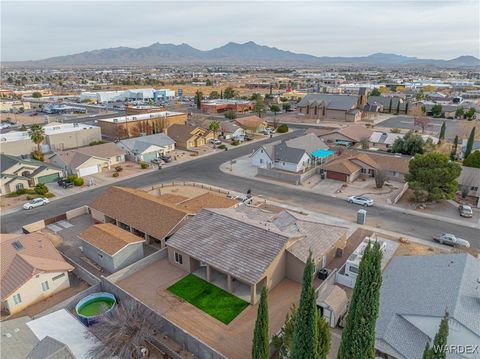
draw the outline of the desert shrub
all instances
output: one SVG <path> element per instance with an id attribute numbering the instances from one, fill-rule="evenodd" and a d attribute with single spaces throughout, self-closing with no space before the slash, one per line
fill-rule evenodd
<path id="1" fill-rule="evenodd" d="M 286 124 L 280 124 L 277 129 L 277 133 L 287 133 L 288 131 L 288 125 Z"/>
<path id="2" fill-rule="evenodd" d="M 115 171 L 120 172 L 124 169 L 123 168 L 122 166 L 116 166 L 115 169 Z"/>
<path id="3" fill-rule="evenodd" d="M 77 178 L 73 179 L 73 182 L 75 186 L 83 186 L 84 184 L 84 179 L 80 177 L 75 177 Z"/>
<path id="4" fill-rule="evenodd" d="M 38 183 L 35 187 L 34 189 L 35 193 L 42 196 L 46 195 L 49 191 L 48 187 L 43 183 Z"/>
<path id="5" fill-rule="evenodd" d="M 27 200 L 31 200 L 36 198 L 43 197 L 43 196 L 36 194 L 30 194 L 32 195 L 27 195 L 26 198 Z"/>
<path id="6" fill-rule="evenodd" d="M 31 158 L 35 160 L 42 161 L 42 162 L 44 161 L 44 157 L 43 153 L 39 152 L 41 151 L 36 150 L 31 153 Z"/>
<path id="7" fill-rule="evenodd" d="M 93 141 L 89 143 L 89 146 L 93 146 L 107 143 L 106 141 L 100 140 L 98 141 Z"/>
<path id="8" fill-rule="evenodd" d="M 147 169 L 149 166 L 147 163 L 143 162 L 140 164 L 141 169 Z"/>
<path id="9" fill-rule="evenodd" d="M 46 193 L 44 197 L 49 198 L 51 198 L 55 196 L 53 193 L 49 192 L 47 193 Z"/>
<path id="10" fill-rule="evenodd" d="M 231 143 L 233 146 L 238 146 L 240 143 L 240 141 L 238 140 L 232 140 Z"/>
<path id="11" fill-rule="evenodd" d="M 119 177 L 119 172 L 114 172 L 112 175 L 112 177 Z"/>
<path id="12" fill-rule="evenodd" d="M 224 149 L 227 147 L 223 144 L 219 145 L 216 147 L 219 149 Z"/>

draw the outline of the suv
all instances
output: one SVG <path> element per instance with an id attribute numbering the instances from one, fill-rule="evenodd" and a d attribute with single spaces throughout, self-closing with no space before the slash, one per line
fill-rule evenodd
<path id="1" fill-rule="evenodd" d="M 472 218 L 473 214 L 473 212 L 471 206 L 462 204 L 458 208 L 460 216 L 468 218 Z"/>
<path id="2" fill-rule="evenodd" d="M 158 159 L 160 159 L 167 163 L 170 162 L 171 162 L 171 156 L 166 155 L 162 155 L 158 157 L 160 158 Z"/>
<path id="3" fill-rule="evenodd" d="M 67 178 L 63 178 L 58 181 L 57 182 L 58 185 L 66 189 L 66 188 L 70 188 L 74 186 L 74 182 Z"/>

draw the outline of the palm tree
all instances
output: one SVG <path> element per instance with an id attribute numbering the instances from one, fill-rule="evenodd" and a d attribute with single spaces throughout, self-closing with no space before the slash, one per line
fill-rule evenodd
<path id="1" fill-rule="evenodd" d="M 209 130 L 213 132 L 214 134 L 215 139 L 217 139 L 217 134 L 220 128 L 220 123 L 217 121 L 212 121 L 209 126 Z"/>
<path id="2" fill-rule="evenodd" d="M 155 340 L 156 330 L 148 319 L 151 315 L 146 307 L 136 301 L 130 300 L 126 300 L 115 306 L 111 311 L 99 318 L 98 322 L 91 327 L 93 333 L 88 333 L 86 337 L 95 336 L 101 340 L 96 346 L 89 350 L 88 355 L 90 359 L 98 359 L 110 357 L 117 357 L 121 359 L 135 359 L 142 358 L 142 351 L 147 347 L 148 341 Z"/>
<path id="3" fill-rule="evenodd" d="M 40 151 L 40 144 L 44 141 L 45 137 L 44 134 L 45 134 L 44 130 L 41 126 L 37 124 L 33 124 L 31 127 L 30 132 L 29 132 L 31 140 L 37 145 L 38 151 Z"/>

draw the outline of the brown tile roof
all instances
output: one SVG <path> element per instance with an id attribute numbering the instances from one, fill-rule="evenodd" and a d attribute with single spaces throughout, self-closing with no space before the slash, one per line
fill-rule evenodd
<path id="1" fill-rule="evenodd" d="M 35 232 L 26 235 L 22 234 L 0 234 L 1 254 L 1 266 L 0 289 L 1 300 L 5 300 L 10 295 L 24 284 L 36 274 L 44 272 L 55 272 L 72 271 L 74 267 L 67 263 L 48 238 L 46 234 L 39 232 Z"/>
<path id="2" fill-rule="evenodd" d="M 375 169 L 380 169 L 380 167 L 378 163 L 368 154 L 364 153 L 360 153 L 351 158 L 353 160 L 357 160 L 366 164 L 371 167 Z"/>
<path id="3" fill-rule="evenodd" d="M 255 115 L 251 115 L 253 116 L 241 117 L 243 118 L 238 118 L 235 120 L 241 127 L 249 129 L 253 128 L 257 128 L 265 124 L 265 120 Z"/>
<path id="4" fill-rule="evenodd" d="M 370 138 L 370 137 L 373 132 L 373 130 L 367 128 L 367 127 L 359 125 L 349 125 L 349 126 L 339 129 L 337 132 L 345 136 L 350 138 L 355 141 L 358 142 L 364 138 Z"/>
<path id="5" fill-rule="evenodd" d="M 119 148 L 116 144 L 112 143 L 103 144 L 92 146 L 88 146 L 66 151 L 59 151 L 55 152 L 55 155 L 59 156 L 65 164 L 66 164 L 70 167 L 75 168 L 82 164 L 92 157 L 96 157 L 100 158 L 105 159 L 126 154 L 123 150 Z"/>
<path id="6" fill-rule="evenodd" d="M 404 174 L 408 173 L 409 167 L 409 162 L 411 158 L 403 156 L 382 154 L 378 153 L 369 153 L 368 156 L 372 158 L 376 162 L 380 168 L 385 170 L 394 171 Z"/>
<path id="7" fill-rule="evenodd" d="M 130 188 L 112 186 L 95 199 L 90 205 L 90 207 L 103 213 L 108 216 L 135 228 L 152 236 L 158 239 L 162 239 L 171 233 L 182 221 L 187 216 L 187 212 L 162 201 L 159 196 L 151 195 L 144 191 Z"/>
<path id="8" fill-rule="evenodd" d="M 192 134 L 194 130 L 198 128 L 194 126 L 181 124 L 173 124 L 167 129 L 167 133 L 169 137 L 173 139 L 175 141 L 181 142 L 185 142 L 187 141 L 195 135 Z"/>
<path id="9" fill-rule="evenodd" d="M 195 213 L 199 212 L 202 208 L 229 208 L 234 206 L 238 204 L 236 200 L 210 192 L 201 195 L 185 201 L 181 203 L 177 204 L 177 207 L 190 213 Z"/>
<path id="10" fill-rule="evenodd" d="M 361 169 L 359 166 L 349 160 L 351 159 L 349 158 L 343 157 L 345 158 L 339 158 L 331 162 L 329 162 L 322 166 L 322 168 L 328 171 L 338 172 L 340 173 L 347 174 L 349 175 L 354 173 Z"/>
<path id="11" fill-rule="evenodd" d="M 140 237 L 120 228 L 113 224 L 109 223 L 107 224 L 97 224 L 90 227 L 79 235 L 82 239 L 103 251 L 104 252 L 112 256 L 129 244 L 141 242 L 145 241 L 145 239 Z"/>

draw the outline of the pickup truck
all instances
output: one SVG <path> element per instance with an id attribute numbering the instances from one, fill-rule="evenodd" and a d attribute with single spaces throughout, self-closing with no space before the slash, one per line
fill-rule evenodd
<path id="1" fill-rule="evenodd" d="M 455 247 L 463 247 L 468 248 L 470 247 L 470 243 L 466 240 L 459 238 L 452 234 L 446 233 L 434 237 L 433 240 L 441 244 L 449 245 Z"/>
<path id="2" fill-rule="evenodd" d="M 57 183 L 58 185 L 66 189 L 66 188 L 70 188 L 74 186 L 74 182 L 68 179 L 60 179 Z"/>

